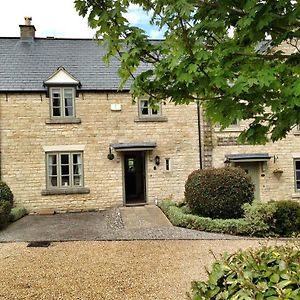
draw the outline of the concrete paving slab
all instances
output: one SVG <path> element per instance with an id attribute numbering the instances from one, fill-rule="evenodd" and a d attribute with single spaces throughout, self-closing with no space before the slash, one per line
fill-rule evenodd
<path id="1" fill-rule="evenodd" d="M 161 210 L 157 206 L 151 205 L 146 206 L 128 207 L 121 207 L 120 209 L 121 217 L 123 221 L 125 228 L 130 229 L 135 228 L 139 229 L 144 228 L 169 227 L 172 227 L 172 225 L 168 219 Z"/>

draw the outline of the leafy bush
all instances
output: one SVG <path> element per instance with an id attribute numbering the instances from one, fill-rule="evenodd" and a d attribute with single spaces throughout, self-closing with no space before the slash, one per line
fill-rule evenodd
<path id="1" fill-rule="evenodd" d="M 205 217 L 226 219 L 231 218 L 238 218 L 242 217 L 244 212 L 242 206 L 246 203 L 251 203 L 254 198 L 254 186 L 241 168 L 226 167 L 216 169 L 214 168 L 201 170 L 197 170 L 191 173 L 188 178 L 185 185 L 185 197 L 188 205 L 194 213 Z"/>
<path id="2" fill-rule="evenodd" d="M 273 230 L 275 226 L 275 222 L 274 215 L 277 209 L 276 202 L 273 201 L 265 203 L 254 201 L 251 205 L 247 203 L 243 207 L 244 211 L 245 219 L 252 228 L 252 233 L 258 236 L 272 235 Z"/>
<path id="3" fill-rule="evenodd" d="M 276 233 L 283 236 L 288 236 L 293 234 L 294 233 L 299 234 L 300 232 L 300 203 L 293 201 L 277 201 L 276 204 L 276 212 L 274 213 L 275 225 L 275 233 Z"/>
<path id="4" fill-rule="evenodd" d="M 6 183 L 0 181 L 0 228 L 4 227 L 9 222 L 10 216 L 10 212 L 13 205 L 13 195 L 10 189 Z"/>
<path id="5" fill-rule="evenodd" d="M 5 183 L 1 181 L 0 182 L 0 201 L 9 201 L 12 205 L 13 201 L 13 194 L 10 189 L 8 185 Z"/>
<path id="6" fill-rule="evenodd" d="M 224 255 L 222 259 L 214 263 L 207 282 L 193 282 L 192 285 L 193 300 L 210 299 L 256 299 L 260 300 L 267 299 L 271 300 L 280 299 L 299 299 L 300 291 L 300 249 L 287 246 L 276 246 L 274 247 L 263 247 L 257 250 L 252 249 L 244 251 L 239 251 L 232 255 Z"/>
<path id="7" fill-rule="evenodd" d="M 13 222 L 17 221 L 18 220 L 27 214 L 27 210 L 23 207 L 15 207 L 11 209 L 10 214 L 10 221 Z"/>

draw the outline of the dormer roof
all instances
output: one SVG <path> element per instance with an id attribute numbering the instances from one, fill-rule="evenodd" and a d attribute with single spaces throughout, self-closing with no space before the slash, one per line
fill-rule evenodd
<path id="1" fill-rule="evenodd" d="M 57 69 L 48 79 L 44 81 L 44 85 L 48 86 L 51 85 L 69 85 L 80 86 L 81 84 L 79 80 L 77 79 L 72 75 L 63 67 L 62 66 L 58 68 Z"/>

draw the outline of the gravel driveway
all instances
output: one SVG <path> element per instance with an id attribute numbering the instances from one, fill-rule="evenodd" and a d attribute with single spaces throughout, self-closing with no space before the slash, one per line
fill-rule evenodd
<path id="1" fill-rule="evenodd" d="M 217 255 L 225 251 L 233 252 L 240 248 L 259 247 L 262 241 L 256 240 L 199 240 L 195 241 L 137 241 L 59 242 L 52 243 L 48 248 L 28 248 L 26 243 L 0 243 L 0 267 L 1 271 L 0 292 L 0 299 L 26 299 L 30 300 L 41 299 L 57 299 L 72 300 L 76 299 L 135 300 L 181 300 L 186 299 L 186 292 L 190 290 L 190 282 L 193 280 L 206 279 L 205 267 L 209 267 L 214 259 L 211 254 L 210 249 Z M 269 241 L 269 243 L 280 243 L 275 241 Z"/>

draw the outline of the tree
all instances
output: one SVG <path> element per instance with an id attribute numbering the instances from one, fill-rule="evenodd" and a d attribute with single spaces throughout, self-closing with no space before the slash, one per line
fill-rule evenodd
<path id="1" fill-rule="evenodd" d="M 122 87 L 127 80 L 133 79 L 132 94 L 134 98 L 144 95 L 149 95 L 152 104 L 160 100 L 168 100 L 177 104 L 200 103 L 206 110 L 207 117 L 213 122 L 219 122 L 224 128 L 230 125 L 235 119 L 250 120 L 249 128 L 241 134 L 240 139 L 251 143 L 264 143 L 270 138 L 273 142 L 282 138 L 295 126 L 300 123 L 300 39 L 300 5 L 297 1 L 287 0 L 121 0 L 75 0 L 75 6 L 80 15 L 88 17 L 89 26 L 97 31 L 95 36 L 107 47 L 106 60 L 115 55 L 121 55 L 120 75 Z M 125 15 L 132 4 L 138 5 L 151 15 L 150 23 L 165 30 L 163 41 L 151 41 L 144 30 L 130 24 Z M 288 44 L 293 50 L 289 53 L 282 52 L 279 46 L 283 43 Z"/>

